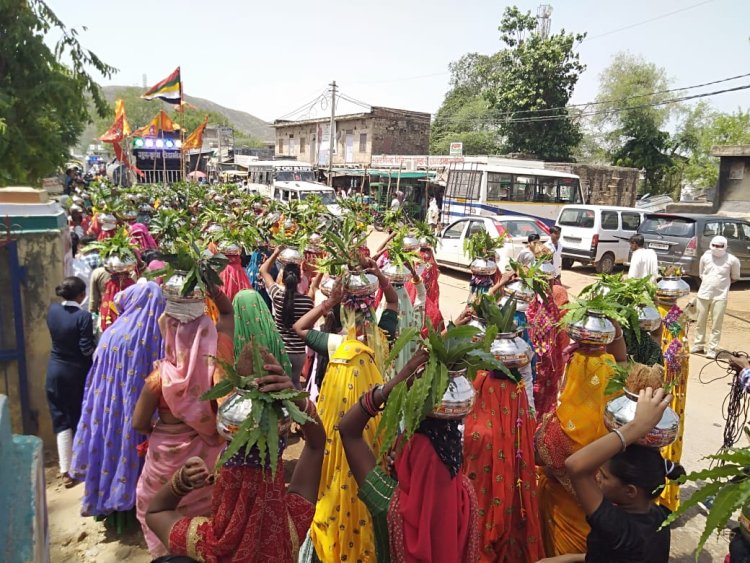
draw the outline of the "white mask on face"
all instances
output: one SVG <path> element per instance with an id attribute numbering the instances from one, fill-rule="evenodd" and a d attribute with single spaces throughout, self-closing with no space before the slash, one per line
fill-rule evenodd
<path id="1" fill-rule="evenodd" d="M 726 248 L 711 248 L 711 252 L 713 256 L 719 258 L 725 256 L 726 252 Z"/>

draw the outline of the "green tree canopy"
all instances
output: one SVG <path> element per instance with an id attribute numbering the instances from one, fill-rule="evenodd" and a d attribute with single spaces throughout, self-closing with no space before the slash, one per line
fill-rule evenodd
<path id="1" fill-rule="evenodd" d="M 566 107 L 580 75 L 585 69 L 575 48 L 586 34 L 571 34 L 564 31 L 546 36 L 535 32 L 537 22 L 530 12 L 523 13 L 516 6 L 506 8 L 499 29 L 506 48 L 498 53 L 498 63 L 490 74 L 485 96 L 494 111 L 499 131 L 503 139 L 502 148 L 505 152 L 519 152 L 531 154 L 544 160 L 569 161 L 582 136 L 578 122 L 572 118 Z"/>
<path id="2" fill-rule="evenodd" d="M 89 69 L 107 78 L 113 75 L 116 70 L 102 61 L 79 43 L 77 30 L 67 28 L 56 16 L 43 0 L 5 0 L 0 11 L 0 119 L 6 125 L 0 136 L 0 185 L 19 184 L 37 184 L 41 178 L 52 174 L 69 159 L 69 150 L 76 142 L 89 118 L 88 98 L 90 98 L 98 116 L 107 114 L 107 104 Z M 62 36 L 53 50 L 45 43 L 44 37 L 54 29 Z"/>

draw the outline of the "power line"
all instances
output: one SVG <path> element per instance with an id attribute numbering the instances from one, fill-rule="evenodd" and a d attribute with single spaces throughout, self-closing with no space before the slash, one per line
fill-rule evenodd
<path id="1" fill-rule="evenodd" d="M 597 115 L 613 114 L 633 110 L 672 104 L 726 93 L 750 89 L 750 83 L 746 85 L 704 93 L 679 97 L 666 100 L 662 100 L 646 104 L 588 112 L 582 112 L 574 117 L 578 118 L 589 117 Z M 503 119 L 499 119 L 495 116 L 489 119 L 477 118 L 473 120 L 461 120 L 455 117 L 448 121 L 458 122 L 473 121 L 488 124 L 527 123 L 551 121 L 572 117 L 567 114 L 561 114 L 552 116 L 535 116 Z"/>
<path id="2" fill-rule="evenodd" d="M 284 119 L 288 117 L 292 116 L 306 109 L 310 110 L 309 109 L 320 101 L 321 97 L 324 97 L 328 92 L 327 88 L 320 94 L 310 102 L 306 103 L 302 105 L 296 109 L 287 113 L 277 119 Z"/>
<path id="3" fill-rule="evenodd" d="M 645 20 L 596 35 L 585 37 L 582 42 L 603 37 L 649 23 L 686 11 L 690 10 L 712 2 L 715 0 L 704 0 L 704 1 L 688 6 Z"/>

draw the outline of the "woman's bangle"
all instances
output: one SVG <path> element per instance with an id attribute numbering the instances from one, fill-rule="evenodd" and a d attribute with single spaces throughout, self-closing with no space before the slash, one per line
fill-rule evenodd
<path id="1" fill-rule="evenodd" d="M 365 391 L 361 396 L 359 400 L 359 404 L 364 413 L 367 417 L 371 418 L 375 417 L 377 413 L 368 403 L 368 397 L 369 393 Z"/>
<path id="2" fill-rule="evenodd" d="M 373 388 L 372 395 L 374 405 L 380 402 L 380 408 L 377 410 L 381 411 L 384 409 L 385 405 L 387 399 L 383 390 L 384 386 L 382 384 L 378 384 Z M 376 394 L 379 393 L 380 395 L 379 402 Z"/>
<path id="3" fill-rule="evenodd" d="M 627 443 L 622 433 L 619 429 L 613 429 L 612 432 L 616 434 L 620 440 L 622 445 L 622 452 L 623 450 L 624 452 L 627 447 Z"/>

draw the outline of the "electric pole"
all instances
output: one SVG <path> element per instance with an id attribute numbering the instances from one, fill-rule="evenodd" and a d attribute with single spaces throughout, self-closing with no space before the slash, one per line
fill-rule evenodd
<path id="1" fill-rule="evenodd" d="M 331 87 L 331 113 L 329 129 L 329 152 L 328 175 L 328 185 L 332 187 L 332 163 L 335 146 L 335 117 L 336 97 L 337 87 L 335 79 L 329 86 Z"/>

